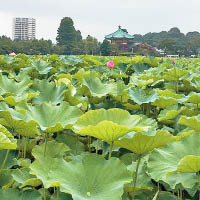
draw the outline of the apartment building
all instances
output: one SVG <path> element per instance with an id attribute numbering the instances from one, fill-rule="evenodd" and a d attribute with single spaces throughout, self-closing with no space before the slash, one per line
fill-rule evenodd
<path id="1" fill-rule="evenodd" d="M 14 18 L 13 21 L 13 40 L 34 40 L 36 37 L 36 20 L 33 18 Z"/>

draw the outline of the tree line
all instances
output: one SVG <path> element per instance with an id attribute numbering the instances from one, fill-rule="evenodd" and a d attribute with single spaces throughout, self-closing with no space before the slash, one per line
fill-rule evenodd
<path id="1" fill-rule="evenodd" d="M 93 55 L 110 55 L 114 52 L 118 52 L 118 47 L 105 40 L 101 44 L 96 38 L 89 35 L 84 39 L 80 31 L 75 29 L 74 23 L 72 19 L 68 17 L 64 17 L 61 21 L 59 27 L 57 31 L 57 35 L 56 39 L 57 43 L 55 44 L 50 40 L 46 40 L 42 39 L 38 40 L 29 40 L 25 41 L 19 40 L 12 40 L 5 36 L 0 36 L 0 54 L 7 54 L 11 52 L 29 54 L 49 54 L 72 55 L 78 55 L 82 54 Z M 163 49 L 166 54 L 176 54 L 189 56 L 198 54 L 200 50 L 200 33 L 195 31 L 184 34 L 177 28 L 173 28 L 168 31 L 164 31 L 157 33 L 148 33 L 144 35 L 135 34 L 134 43 L 145 43 L 159 49 Z M 136 48 L 134 54 L 141 53 L 141 49 Z"/>

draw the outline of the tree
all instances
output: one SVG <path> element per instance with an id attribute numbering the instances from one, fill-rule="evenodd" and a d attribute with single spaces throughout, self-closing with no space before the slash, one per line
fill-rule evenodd
<path id="1" fill-rule="evenodd" d="M 72 54 L 72 49 L 74 49 L 77 45 L 78 41 L 82 40 L 82 37 L 80 31 L 76 31 L 74 25 L 72 18 L 66 17 L 62 19 L 59 27 L 57 33 L 57 38 L 56 36 L 57 43 L 58 45 L 62 45 L 66 46 L 66 54 Z"/>
<path id="2" fill-rule="evenodd" d="M 171 38 L 167 39 L 165 39 L 160 42 L 158 46 L 158 48 L 165 50 L 167 54 L 175 54 L 176 52 L 176 40 Z"/>
<path id="3" fill-rule="evenodd" d="M 83 40 L 83 50 L 84 54 L 93 55 L 97 55 L 99 52 L 99 44 L 97 39 L 89 35 L 88 35 L 86 39 Z"/>
<path id="4" fill-rule="evenodd" d="M 111 55 L 111 45 L 109 41 L 105 39 L 101 45 L 100 47 L 101 55 L 103 56 L 107 56 Z"/>

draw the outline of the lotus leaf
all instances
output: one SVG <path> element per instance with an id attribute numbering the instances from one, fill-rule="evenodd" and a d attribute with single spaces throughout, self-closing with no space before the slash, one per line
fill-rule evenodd
<path id="1" fill-rule="evenodd" d="M 3 166 L 3 170 L 7 169 L 6 170 L 13 167 L 16 163 L 14 160 L 14 159 L 16 156 L 16 152 L 12 150 L 12 151 L 10 150 L 8 154 L 8 150 L 0 150 L 0 166 Z M 4 164 L 4 160 L 6 157 L 7 155 L 7 159 L 5 163 Z"/>
<path id="2" fill-rule="evenodd" d="M 31 186 L 36 187 L 40 185 L 41 185 L 41 181 L 34 176 L 29 173 L 30 170 L 27 168 L 20 168 L 22 169 L 17 169 L 12 172 L 12 176 L 15 181 L 21 184 L 20 188 L 21 186 L 21 188 L 27 186 L 27 185 Z"/>
<path id="3" fill-rule="evenodd" d="M 73 200 L 71 196 L 71 195 L 63 193 L 60 193 L 59 196 L 59 200 Z M 58 198 L 57 194 L 53 194 L 55 195 L 52 195 L 50 200 L 58 200 Z"/>
<path id="4" fill-rule="evenodd" d="M 178 116 L 181 111 L 180 109 L 179 111 L 178 105 L 173 105 L 169 107 L 168 108 L 161 111 L 158 117 L 158 121 L 169 124 L 174 123 L 173 119 L 174 119 Z"/>
<path id="5" fill-rule="evenodd" d="M 56 136 L 56 141 L 60 143 L 64 143 L 65 144 L 69 147 L 72 154 L 80 154 L 85 151 L 85 147 L 83 143 L 78 140 L 78 134 L 77 136 L 73 136 L 68 134 L 67 135 L 63 134 L 61 136 L 60 134 L 57 138 Z"/>
<path id="6" fill-rule="evenodd" d="M 27 191 L 23 192 L 23 193 L 16 189 L 10 189 L 6 190 L 0 190 L 0 196 L 2 200 L 12 200 L 10 199 L 17 200 L 41 200 L 41 194 L 37 191 Z"/>
<path id="7" fill-rule="evenodd" d="M 155 134 L 156 124 L 157 123 L 153 120 L 144 116 L 134 115 L 130 115 L 127 111 L 119 109 L 112 109 L 106 110 L 104 109 L 92 110 L 83 115 L 79 118 L 74 126 L 76 132 L 82 135 L 89 135 L 108 142 L 112 142 L 122 136 L 129 132 L 133 131 L 142 132 L 145 134 Z"/>
<path id="8" fill-rule="evenodd" d="M 196 115 L 198 116 L 189 117 L 185 116 L 181 116 L 178 122 L 178 124 L 184 125 L 188 127 L 190 127 L 196 131 L 200 131 L 200 115 Z"/>
<path id="9" fill-rule="evenodd" d="M 15 140 L 11 138 L 8 138 L 4 133 L 0 132 L 0 150 L 5 149 L 16 149 L 17 145 Z"/>
<path id="10" fill-rule="evenodd" d="M 176 171 L 181 172 L 192 173 L 196 173 L 200 171 L 200 156 L 189 155 L 184 157 L 183 157 L 178 164 L 177 169 Z"/>
<path id="11" fill-rule="evenodd" d="M 3 102 L 0 102 L 0 123 L 5 126 L 11 128 L 11 130 L 15 133 L 25 136 L 31 136 L 33 137 L 37 135 L 38 133 L 37 126 L 36 122 L 33 121 L 25 122 L 25 115 L 11 108 L 9 108 L 7 104 Z"/>
<path id="12" fill-rule="evenodd" d="M 97 97 L 101 97 L 105 96 L 111 92 L 114 88 L 114 85 L 110 84 L 106 84 L 102 83 L 100 79 L 97 77 L 96 77 L 94 73 L 87 74 L 87 72 L 84 76 L 83 81 L 83 85 L 87 87 L 89 90 L 92 96 Z"/>
<path id="13" fill-rule="evenodd" d="M 189 95 L 183 98 L 182 97 L 182 102 L 186 103 L 187 102 L 191 103 L 196 104 L 198 105 L 200 102 L 200 93 L 193 92 L 192 91 Z"/>
<path id="14" fill-rule="evenodd" d="M 63 192 L 70 193 L 74 200 L 87 200 L 91 199 L 96 200 L 120 200 L 123 193 L 123 188 L 124 184 L 131 181 L 131 173 L 127 170 L 125 165 L 121 163 L 121 161 L 115 158 L 111 158 L 110 160 L 105 160 L 102 156 L 98 156 L 94 154 L 87 154 L 82 156 L 80 159 L 68 162 L 62 159 L 54 158 L 49 159 L 45 158 L 34 161 L 34 162 L 30 167 L 32 171 L 38 178 L 42 180 L 45 188 L 48 188 L 54 186 L 60 186 L 60 190 Z"/>
<path id="15" fill-rule="evenodd" d="M 48 82 L 48 81 L 44 79 L 45 80 L 38 80 L 34 81 L 34 82 L 31 88 L 34 92 L 39 92 L 39 95 L 33 98 L 32 100 L 34 104 L 40 104 L 44 102 L 51 102 L 52 104 L 56 104 L 61 103 L 64 99 L 64 93 L 66 89 L 66 86 L 63 84 L 59 85 L 61 86 L 56 87 L 56 84 L 52 82 Z"/>
<path id="16" fill-rule="evenodd" d="M 29 121 L 33 121 L 39 125 L 42 131 L 44 131 L 50 133 L 56 132 L 65 129 L 72 127 L 72 126 L 76 121 L 79 116 L 81 116 L 82 113 L 77 107 L 71 106 L 66 102 L 62 102 L 59 106 L 53 105 L 49 103 L 43 103 L 39 105 L 33 106 L 27 104 L 23 104 L 18 107 L 19 108 L 24 109 L 26 113 L 26 118 L 24 119 L 28 122 Z"/>
<path id="17" fill-rule="evenodd" d="M 24 79 L 24 80 L 20 82 L 16 82 L 15 80 L 10 79 L 6 76 L 1 75 L 0 78 L 0 95 L 8 94 L 16 96 L 20 96 L 21 95 L 28 90 L 30 81 L 29 79 Z"/>
<path id="18" fill-rule="evenodd" d="M 52 68 L 51 64 L 45 61 L 41 60 L 42 61 L 32 61 L 31 66 L 31 67 L 35 68 L 38 72 L 39 74 L 43 75 L 44 74 L 48 74 Z"/>
<path id="19" fill-rule="evenodd" d="M 162 97 L 162 96 L 154 102 L 151 104 L 160 108 L 164 108 L 164 109 L 169 107 L 178 103 L 178 100 L 174 98 L 168 97 Z"/>
<path id="20" fill-rule="evenodd" d="M 150 103 L 155 101 L 160 97 L 158 93 L 156 91 L 148 90 L 143 90 L 139 88 L 133 88 L 129 89 L 129 95 L 131 99 L 132 100 L 138 104 L 141 105 L 146 103 Z"/>
<path id="21" fill-rule="evenodd" d="M 166 73 L 165 71 L 164 78 L 166 81 L 176 81 L 178 80 L 185 75 L 189 73 L 188 72 L 187 70 L 176 67 L 169 69 Z"/>
<path id="22" fill-rule="evenodd" d="M 44 158 L 44 151 L 46 151 L 45 153 L 45 157 L 56 158 L 62 158 L 64 154 L 70 150 L 67 145 L 66 145 L 62 143 L 58 143 L 54 141 L 48 141 L 45 146 L 45 143 L 41 144 L 43 145 L 38 146 L 38 145 L 34 147 L 32 151 L 32 155 L 37 159 L 42 159 L 43 156 Z"/>
<path id="23" fill-rule="evenodd" d="M 187 163 L 189 159 L 194 158 L 192 157 L 185 157 L 188 156 L 195 156 L 195 158 L 199 156 L 200 156 L 200 147 L 199 143 L 200 139 L 200 135 L 199 133 L 195 133 L 190 136 L 184 138 L 180 141 L 176 142 L 173 142 L 164 147 L 160 149 L 155 149 L 151 154 L 149 158 L 148 167 L 149 172 L 152 178 L 156 180 L 156 181 L 161 180 L 165 181 L 167 183 L 173 188 L 178 184 L 180 183 L 186 188 L 192 188 L 196 182 L 197 181 L 195 175 L 196 174 L 188 173 L 184 173 L 176 172 L 178 167 L 178 166 L 182 166 L 182 165 Z M 195 159 L 195 162 L 190 165 L 196 164 L 197 159 Z"/>
<path id="24" fill-rule="evenodd" d="M 136 133 L 130 134 L 130 133 L 120 138 L 114 142 L 114 145 L 127 149 L 139 155 L 147 153 L 151 151 L 155 148 L 159 148 L 174 140 L 176 138 L 167 131 L 162 130 L 158 130 L 155 136 L 140 134 L 142 133 Z"/>

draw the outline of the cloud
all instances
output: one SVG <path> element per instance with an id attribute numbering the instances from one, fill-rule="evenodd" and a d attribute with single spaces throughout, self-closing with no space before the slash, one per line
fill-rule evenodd
<path id="1" fill-rule="evenodd" d="M 0 35 L 5 34 L 11 37 L 12 31 L 12 17 L 34 17 L 37 21 L 37 38 L 42 38 L 55 40 L 58 28 L 61 18 L 67 16 L 71 17 L 74 21 L 76 29 L 79 29 L 85 38 L 89 34 L 96 37 L 102 41 L 105 35 L 114 32 L 119 24 L 128 29 L 129 33 L 133 34 L 138 33 L 144 34 L 148 32 L 156 32 L 164 30 L 168 30 L 172 27 L 177 26 L 184 32 L 193 31 L 200 31 L 199 22 L 200 14 L 199 9 L 200 5 L 200 1 L 196 0 L 185 1 L 181 0 L 101 0 L 36 0 L 32 1 L 24 0 L 12 0 L 8 1 L 1 2 L 0 13 L 1 20 L 0 23 Z"/>

